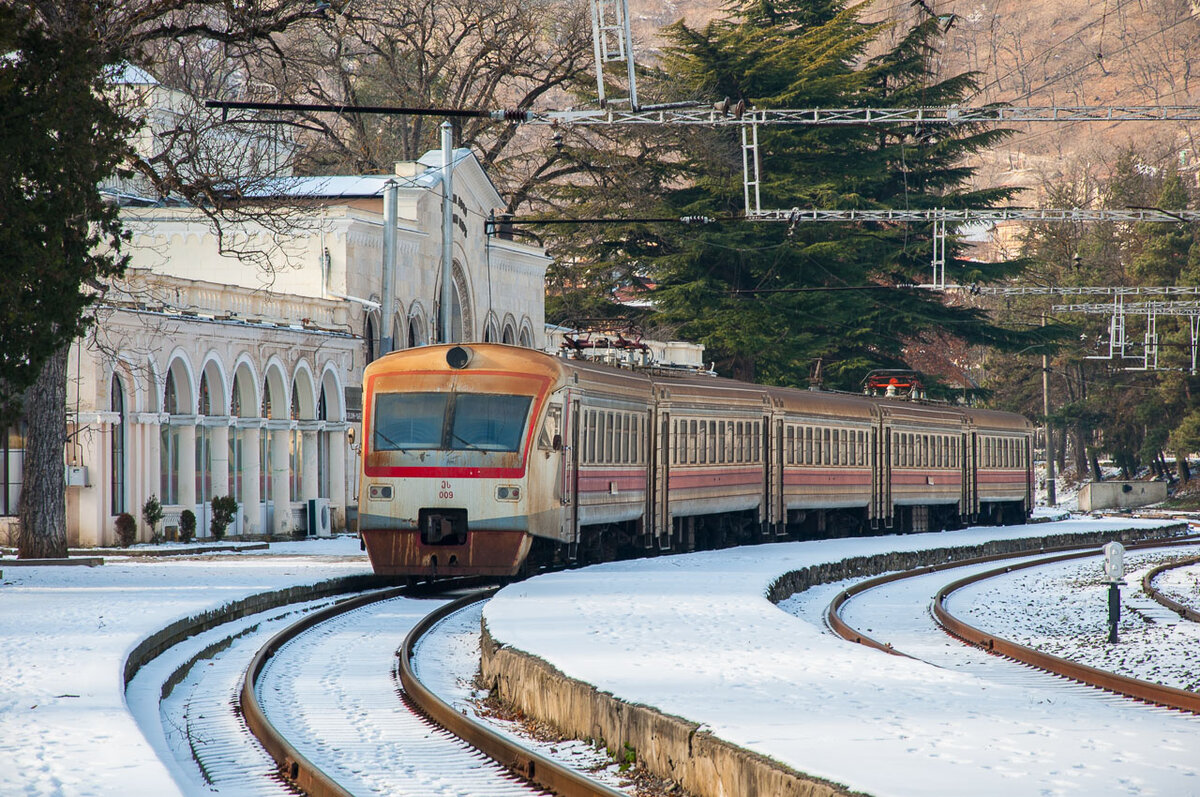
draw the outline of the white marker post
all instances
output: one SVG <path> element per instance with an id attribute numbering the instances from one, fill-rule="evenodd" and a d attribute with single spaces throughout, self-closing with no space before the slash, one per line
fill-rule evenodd
<path id="1" fill-rule="evenodd" d="M 1123 581 L 1125 574 L 1123 559 L 1125 550 L 1123 545 L 1115 541 L 1107 544 L 1103 547 L 1105 559 L 1104 567 L 1105 579 L 1109 586 L 1108 607 L 1109 643 L 1118 643 L 1118 626 L 1120 611 L 1120 599 L 1119 584 Z"/>

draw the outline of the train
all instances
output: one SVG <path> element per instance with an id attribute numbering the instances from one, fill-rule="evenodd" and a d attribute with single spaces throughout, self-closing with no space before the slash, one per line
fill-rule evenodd
<path id="1" fill-rule="evenodd" d="M 544 567 L 776 540 L 947 530 L 974 524 L 1023 523 L 1033 511 L 1033 425 L 1021 415 L 924 401 L 760 385 L 706 375 L 675 374 L 615 367 L 502 344 L 482 343 L 428 346 L 391 353 L 369 364 L 364 373 L 358 528 L 376 574 L 429 578 L 477 575 L 515 578 Z"/>

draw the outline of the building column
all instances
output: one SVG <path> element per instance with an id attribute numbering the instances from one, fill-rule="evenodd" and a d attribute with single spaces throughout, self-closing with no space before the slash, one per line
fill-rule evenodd
<path id="1" fill-rule="evenodd" d="M 168 415 L 156 413 L 136 413 L 135 433 L 128 440 L 132 452 L 137 451 L 139 456 L 130 458 L 131 467 L 127 476 L 130 485 L 129 496 L 132 503 L 130 510 L 139 524 L 139 541 L 149 541 L 150 531 L 143 527 L 141 516 L 142 508 L 149 496 L 162 496 L 161 441 L 162 424 L 169 419 Z"/>
<path id="2" fill-rule="evenodd" d="M 242 529 L 243 534 L 261 534 L 261 505 L 262 501 L 260 486 L 261 473 L 260 450 L 260 432 L 259 421 L 255 420 L 248 423 L 239 420 L 239 426 L 243 429 L 242 442 L 242 505 L 241 509 L 244 519 Z"/>
<path id="3" fill-rule="evenodd" d="M 211 468 L 212 497 L 228 495 L 229 491 L 230 464 L 229 457 L 229 430 L 230 419 L 225 417 L 206 418 L 206 424 L 211 430 L 210 444 Z"/>
<path id="4" fill-rule="evenodd" d="M 171 426 L 179 428 L 178 463 L 177 483 L 178 487 L 177 503 L 184 509 L 195 511 L 197 501 L 196 482 L 196 426 L 197 416 L 171 416 Z"/>
<path id="5" fill-rule="evenodd" d="M 325 432 L 328 436 L 329 464 L 329 476 L 331 512 L 335 528 L 345 527 L 348 486 L 346 477 L 347 453 L 346 423 L 327 423 Z"/>
<path id="6" fill-rule="evenodd" d="M 269 431 L 271 451 L 270 498 L 273 504 L 273 517 L 271 533 L 278 536 L 290 536 L 292 532 L 290 485 L 290 462 L 289 441 L 292 421 L 267 421 L 267 427 Z"/>
<path id="7" fill-rule="evenodd" d="M 299 421 L 299 427 L 301 434 L 301 472 L 300 499 L 306 502 L 319 496 L 318 463 L 318 436 L 326 423 L 322 421 Z"/>

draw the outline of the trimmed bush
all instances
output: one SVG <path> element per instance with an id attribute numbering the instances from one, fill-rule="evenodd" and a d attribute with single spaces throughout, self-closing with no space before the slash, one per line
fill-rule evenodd
<path id="1" fill-rule="evenodd" d="M 122 512 L 117 517 L 115 523 L 115 530 L 118 543 L 123 547 L 128 547 L 132 545 L 136 542 L 137 530 L 136 521 L 132 515 L 126 512 Z"/>
<path id="2" fill-rule="evenodd" d="M 215 539 L 219 540 L 223 538 L 227 528 L 234 522 L 238 508 L 238 501 L 232 496 L 214 496 L 211 501 L 212 517 L 210 524 L 210 531 Z"/>
<path id="3" fill-rule="evenodd" d="M 181 512 L 179 530 L 179 538 L 181 542 L 187 543 L 191 542 L 195 535 L 197 521 L 194 513 L 190 509 L 186 509 Z"/>
<path id="4" fill-rule="evenodd" d="M 152 537 L 157 533 L 157 525 L 163 519 L 164 513 L 161 505 L 156 495 L 151 495 L 144 503 L 142 509 L 142 520 L 149 526 Z"/>

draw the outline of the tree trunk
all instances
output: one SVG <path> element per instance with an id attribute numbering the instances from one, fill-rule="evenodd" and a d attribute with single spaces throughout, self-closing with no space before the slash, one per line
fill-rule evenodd
<path id="1" fill-rule="evenodd" d="M 1088 456 L 1090 464 L 1093 480 L 1097 482 L 1103 481 L 1103 474 L 1098 461 L 1098 456 L 1097 451 L 1093 450 L 1088 452 Z"/>
<path id="2" fill-rule="evenodd" d="M 1185 483 L 1190 480 L 1190 469 L 1188 465 L 1186 456 L 1178 453 L 1176 455 L 1177 468 L 1180 480 Z"/>
<path id="3" fill-rule="evenodd" d="M 27 430 L 23 469 L 23 483 L 19 508 L 19 523 L 18 558 L 63 558 L 67 556 L 64 457 L 66 438 L 66 374 L 69 350 L 69 343 L 49 358 L 37 380 L 25 395 L 25 414 Z"/>
<path id="4" fill-rule="evenodd" d="M 1077 478 L 1082 478 L 1083 474 L 1087 473 L 1088 467 L 1087 452 L 1083 432 L 1076 428 L 1071 430 L 1071 435 L 1073 446 L 1073 451 L 1075 458 L 1075 472 Z"/>

